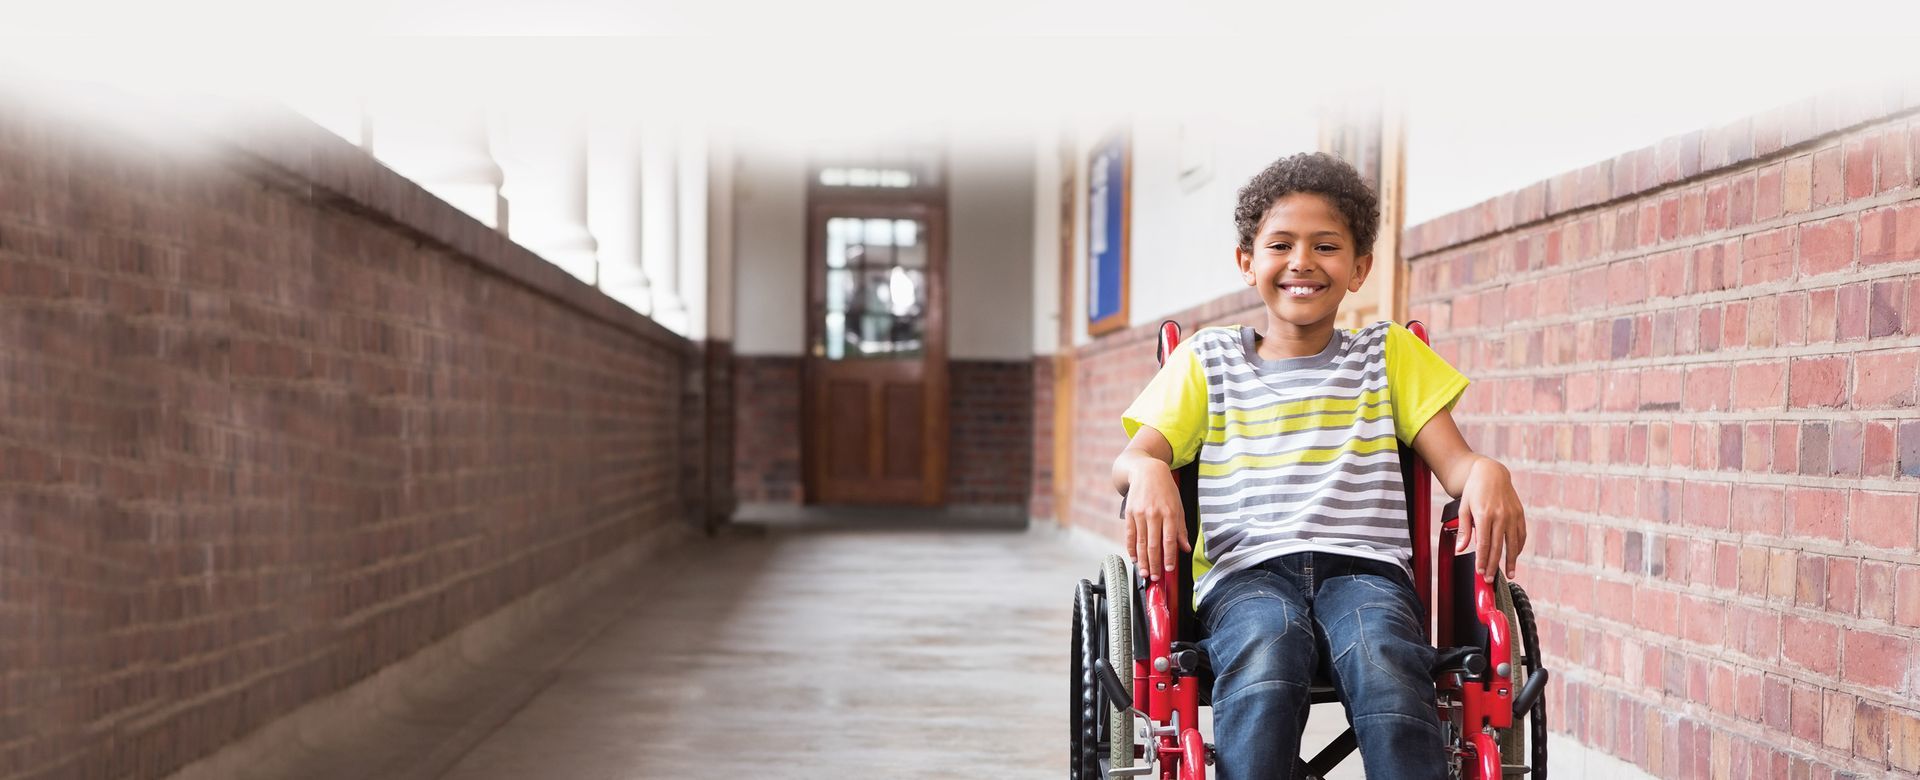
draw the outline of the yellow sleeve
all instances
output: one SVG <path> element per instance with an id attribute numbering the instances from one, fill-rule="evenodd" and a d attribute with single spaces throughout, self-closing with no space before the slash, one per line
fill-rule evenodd
<path id="1" fill-rule="evenodd" d="M 1435 414 L 1452 408 L 1470 381 L 1412 333 L 1396 323 L 1390 323 L 1385 342 L 1385 367 L 1390 395 L 1392 399 L 1396 434 L 1400 441 L 1410 446 L 1417 433 Z"/>
<path id="2" fill-rule="evenodd" d="M 1123 426 L 1130 440 L 1142 425 L 1158 430 L 1171 443 L 1174 456 L 1171 466 L 1177 468 L 1189 463 L 1196 457 L 1205 434 L 1208 416 L 1208 390 L 1204 369 L 1198 356 L 1193 349 L 1194 339 L 1188 339 L 1177 346 L 1147 386 L 1122 415 Z"/>

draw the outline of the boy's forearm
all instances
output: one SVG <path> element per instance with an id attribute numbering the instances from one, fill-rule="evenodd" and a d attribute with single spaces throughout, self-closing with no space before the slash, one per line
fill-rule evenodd
<path id="1" fill-rule="evenodd" d="M 1497 469 L 1506 474 L 1505 466 L 1490 457 L 1470 452 L 1461 458 L 1462 462 L 1458 467 L 1449 469 L 1445 476 L 1441 478 L 1443 488 L 1451 498 L 1458 498 L 1462 496 L 1476 469 Z M 1507 476 L 1510 481 L 1510 472 Z"/>
<path id="2" fill-rule="evenodd" d="M 1127 493 L 1129 487 L 1137 476 L 1142 473 L 1142 469 L 1170 469 L 1170 462 L 1161 460 L 1146 452 L 1130 447 L 1117 458 L 1113 465 L 1112 474 L 1116 491 L 1123 495 Z"/>

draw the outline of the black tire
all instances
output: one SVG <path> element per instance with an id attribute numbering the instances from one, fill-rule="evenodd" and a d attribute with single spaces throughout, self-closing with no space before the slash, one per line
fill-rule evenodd
<path id="1" fill-rule="evenodd" d="M 1107 750 L 1107 698 L 1096 677 L 1094 661 L 1106 654 L 1108 639 L 1103 610 L 1105 605 L 1092 583 L 1082 579 L 1077 586 L 1073 614 L 1072 657 L 1070 675 L 1070 724 L 1072 739 L 1069 760 L 1070 778 L 1077 780 L 1099 780 L 1102 776 L 1100 762 Z"/>
<path id="2" fill-rule="evenodd" d="M 1520 625 L 1519 631 L 1525 657 L 1523 663 L 1530 677 L 1538 673 L 1541 668 L 1541 660 L 1538 631 L 1530 599 L 1520 586 L 1509 582 L 1509 587 L 1517 619 Z M 1531 776 L 1532 780 L 1547 780 L 1547 697 L 1543 694 L 1537 698 L 1533 707 L 1528 715 Z"/>

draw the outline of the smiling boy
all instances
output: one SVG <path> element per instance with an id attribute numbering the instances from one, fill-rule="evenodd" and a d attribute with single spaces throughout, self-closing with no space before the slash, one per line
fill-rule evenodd
<path id="1" fill-rule="evenodd" d="M 1122 418 L 1131 441 L 1113 464 L 1116 487 L 1127 496 L 1128 547 L 1142 573 L 1154 578 L 1177 571 L 1177 555 L 1192 551 L 1203 648 L 1217 671 L 1212 698 L 1220 779 L 1290 778 L 1309 704 L 1308 688 L 1317 669 L 1330 675 L 1355 730 L 1366 773 L 1372 779 L 1445 777 L 1446 762 L 1430 669 L 1436 652 L 1425 640 L 1425 611 L 1417 602 L 1409 568 L 1411 552 L 1397 445 L 1407 443 L 1428 464 L 1448 494 L 1462 499 L 1460 550 L 1476 545 L 1482 575 L 1490 578 L 1502 563 L 1510 576 L 1526 537 L 1523 513 L 1506 467 L 1469 449 L 1449 412 L 1470 381 L 1397 323 L 1380 322 L 1358 330 L 1335 329 L 1335 315 L 1345 294 L 1358 291 L 1372 268 L 1378 200 L 1348 164 L 1326 154 L 1299 154 L 1275 162 L 1241 189 L 1235 219 L 1240 237 L 1234 254 L 1243 282 L 1257 290 L 1266 307 L 1265 327 L 1206 328 L 1178 346 Z M 1171 470 L 1198 459 L 1201 536 L 1197 550 L 1185 537 L 1184 516 Z"/>

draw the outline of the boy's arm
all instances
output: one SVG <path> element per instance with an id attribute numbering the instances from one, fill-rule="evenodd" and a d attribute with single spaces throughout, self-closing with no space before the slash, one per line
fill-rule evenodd
<path id="1" fill-rule="evenodd" d="M 1116 489 L 1125 497 L 1126 548 L 1142 574 L 1156 580 L 1161 572 L 1175 572 L 1180 553 L 1191 551 L 1190 542 L 1186 539 L 1185 518 L 1171 470 L 1174 453 L 1171 444 L 1161 432 L 1148 425 L 1141 425 L 1114 463 L 1112 472 Z"/>
<path id="2" fill-rule="evenodd" d="M 1431 469 L 1449 495 L 1461 499 L 1460 517 L 1462 529 L 1455 552 L 1464 552 L 1478 536 L 1478 561 L 1482 576 L 1490 580 L 1503 561 L 1508 576 L 1513 577 L 1518 556 L 1524 547 L 1526 539 L 1524 510 L 1512 484 L 1510 472 L 1501 464 L 1470 449 L 1448 411 L 1440 410 L 1427 421 L 1414 438 L 1412 446 Z"/>

